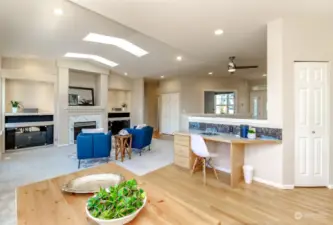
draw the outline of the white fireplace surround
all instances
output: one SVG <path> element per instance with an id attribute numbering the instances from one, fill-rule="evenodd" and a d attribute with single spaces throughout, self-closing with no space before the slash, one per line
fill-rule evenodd
<path id="1" fill-rule="evenodd" d="M 96 128 L 102 128 L 101 126 L 102 116 L 100 115 L 74 115 L 69 117 L 69 144 L 74 144 L 74 124 L 78 122 L 89 122 L 93 121 L 96 122 Z"/>

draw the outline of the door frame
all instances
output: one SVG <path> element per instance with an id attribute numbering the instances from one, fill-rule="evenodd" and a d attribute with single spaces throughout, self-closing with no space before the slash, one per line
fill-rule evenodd
<path id="1" fill-rule="evenodd" d="M 329 125 L 326 127 L 326 131 L 324 136 L 327 147 L 327 152 L 328 156 L 326 160 L 327 166 L 328 167 L 327 176 L 325 177 L 326 183 L 326 185 L 329 189 L 330 185 L 330 171 L 331 167 L 330 162 L 331 152 L 330 148 L 331 148 L 330 138 L 331 132 L 331 124 L 330 113 L 332 112 L 331 107 L 331 99 L 330 94 L 331 96 L 331 90 L 330 86 L 331 80 L 330 75 L 331 65 L 329 61 L 294 61 L 293 64 L 294 78 L 294 83 L 293 87 L 294 91 L 294 104 L 296 101 L 297 90 L 296 85 L 297 80 L 296 71 L 296 64 L 299 63 L 321 63 L 326 64 L 326 66 L 327 78 L 326 76 L 327 81 L 325 85 L 326 91 L 326 100 L 327 110 L 326 108 L 325 122 Z M 298 132 L 296 127 L 297 123 L 296 118 L 296 105 L 295 103 L 293 108 L 294 110 L 294 141 L 294 186 L 297 187 L 296 181 L 297 171 L 296 164 L 297 166 L 296 159 L 297 161 L 296 154 L 296 144 L 297 144 L 296 140 Z"/>

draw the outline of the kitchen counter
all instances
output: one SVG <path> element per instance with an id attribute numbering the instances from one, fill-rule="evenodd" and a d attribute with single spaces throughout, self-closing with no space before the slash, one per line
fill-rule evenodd
<path id="1" fill-rule="evenodd" d="M 191 138 L 190 134 L 198 134 L 202 136 L 205 141 L 211 142 L 224 143 L 224 149 L 226 144 L 230 157 L 229 161 L 230 163 L 230 186 L 233 188 L 237 187 L 239 183 L 243 181 L 243 169 L 245 154 L 245 146 L 254 144 L 259 145 L 275 144 L 279 144 L 282 142 L 280 140 L 260 139 L 255 139 L 253 140 L 249 139 L 241 138 L 235 135 L 226 134 L 220 133 L 217 135 L 205 135 L 201 133 L 204 131 L 194 130 L 188 131 L 180 131 L 174 133 L 174 164 L 176 165 L 190 170 L 193 168 L 194 162 L 197 156 L 192 152 L 191 147 Z M 221 148 L 220 148 L 220 150 L 226 150 Z M 219 149 L 216 150 L 219 151 Z"/>
<path id="2" fill-rule="evenodd" d="M 191 134 L 197 134 L 201 135 L 204 139 L 208 141 L 212 141 L 228 143 L 248 144 L 270 144 L 274 143 L 275 144 L 279 144 L 283 142 L 281 140 L 265 139 L 260 138 L 254 139 L 252 139 L 242 138 L 236 135 L 229 134 L 223 133 L 217 133 L 217 135 L 209 135 L 201 134 L 205 131 L 194 130 L 190 130 L 188 131 L 179 131 L 174 133 L 174 135 L 185 135 L 189 136 Z"/>

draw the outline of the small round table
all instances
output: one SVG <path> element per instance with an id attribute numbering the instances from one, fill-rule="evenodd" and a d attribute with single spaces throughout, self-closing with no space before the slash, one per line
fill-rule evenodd
<path id="1" fill-rule="evenodd" d="M 115 140 L 115 159 L 118 160 L 118 156 L 120 153 L 121 157 L 121 162 L 123 162 L 126 152 L 131 160 L 132 147 L 131 149 L 132 143 L 132 135 L 130 134 L 127 135 L 116 135 L 114 136 Z"/>

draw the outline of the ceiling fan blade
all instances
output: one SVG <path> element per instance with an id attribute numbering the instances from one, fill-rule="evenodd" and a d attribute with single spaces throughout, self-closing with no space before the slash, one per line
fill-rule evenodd
<path id="1" fill-rule="evenodd" d="M 258 66 L 236 66 L 236 69 L 245 69 L 258 68 Z"/>

